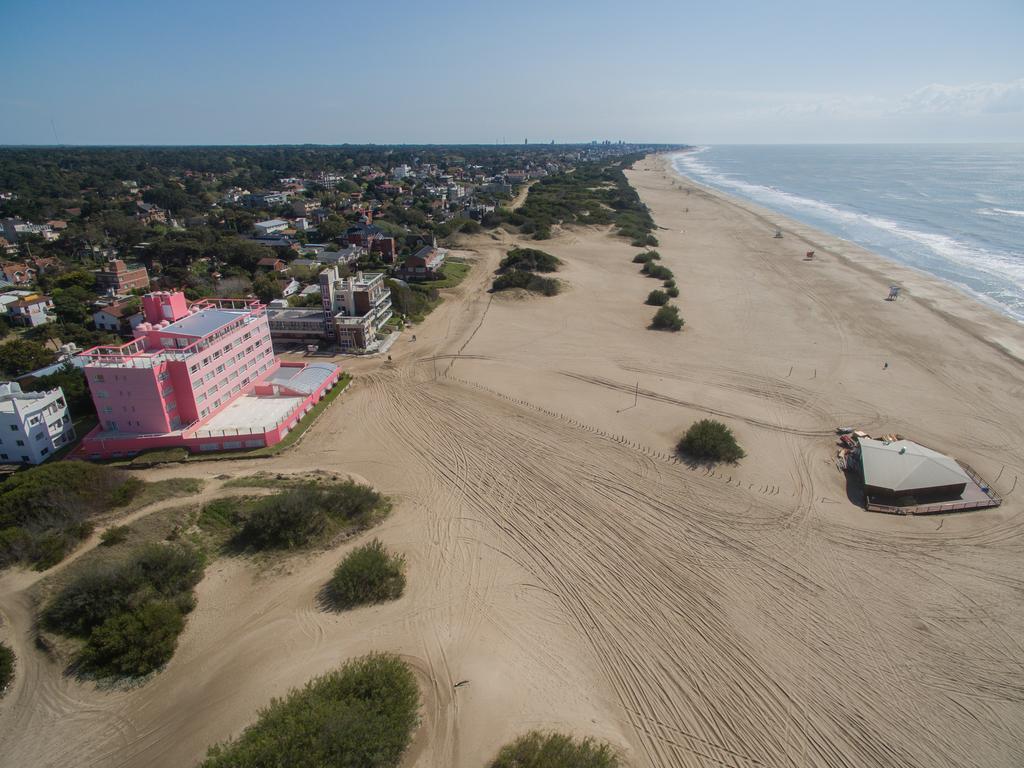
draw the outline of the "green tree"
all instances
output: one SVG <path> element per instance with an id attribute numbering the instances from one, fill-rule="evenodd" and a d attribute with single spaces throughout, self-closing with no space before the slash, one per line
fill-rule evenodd
<path id="1" fill-rule="evenodd" d="M 281 298 L 283 292 L 279 281 L 268 273 L 261 273 L 256 275 L 253 281 L 252 286 L 253 293 L 264 303 L 268 303 L 274 299 Z"/>
<path id="2" fill-rule="evenodd" d="M 89 290 L 77 285 L 73 285 L 67 288 L 55 289 L 52 293 L 55 314 L 64 322 L 84 325 L 89 319 L 91 315 L 89 308 L 91 303 L 95 298 L 95 294 Z"/>
<path id="3" fill-rule="evenodd" d="M 0 345 L 0 370 L 9 377 L 16 377 L 53 363 L 57 356 L 56 353 L 37 342 L 16 339 Z"/>

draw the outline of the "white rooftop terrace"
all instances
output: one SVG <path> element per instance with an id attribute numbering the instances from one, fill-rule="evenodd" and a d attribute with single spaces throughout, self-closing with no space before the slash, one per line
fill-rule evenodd
<path id="1" fill-rule="evenodd" d="M 196 427 L 196 432 L 200 435 L 206 432 L 216 432 L 225 431 L 230 434 L 262 433 L 272 429 L 297 409 L 303 402 L 305 398 L 299 397 L 276 397 L 252 395 L 245 395 L 237 399 L 224 409 Z"/>

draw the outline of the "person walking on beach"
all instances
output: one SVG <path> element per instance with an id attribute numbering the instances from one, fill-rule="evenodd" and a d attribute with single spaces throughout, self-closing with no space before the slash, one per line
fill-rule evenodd
<path id="1" fill-rule="evenodd" d="M 889 366 L 888 362 L 886 360 L 883 364 L 883 370 L 887 370 Z"/>

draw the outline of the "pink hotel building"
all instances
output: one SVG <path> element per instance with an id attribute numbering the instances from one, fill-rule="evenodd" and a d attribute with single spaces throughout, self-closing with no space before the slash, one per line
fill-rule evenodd
<path id="1" fill-rule="evenodd" d="M 337 383 L 341 371 L 333 364 L 282 363 L 274 356 L 265 306 L 254 299 L 206 299 L 189 305 L 181 292 L 155 292 L 142 297 L 144 321 L 134 330 L 135 339 L 120 346 L 98 346 L 82 353 L 85 373 L 100 422 L 83 440 L 76 453 L 89 458 L 106 458 L 130 455 L 149 449 L 182 446 L 194 452 L 256 448 L 275 444 Z"/>

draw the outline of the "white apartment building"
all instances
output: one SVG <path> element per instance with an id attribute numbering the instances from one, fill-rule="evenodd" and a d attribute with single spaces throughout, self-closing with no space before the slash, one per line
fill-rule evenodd
<path id="1" fill-rule="evenodd" d="M 22 392 L 20 385 L 14 382 L 0 382 L 0 463 L 39 464 L 51 457 L 55 452 L 75 439 L 75 433 L 62 389 L 58 388 L 44 392 Z"/>

